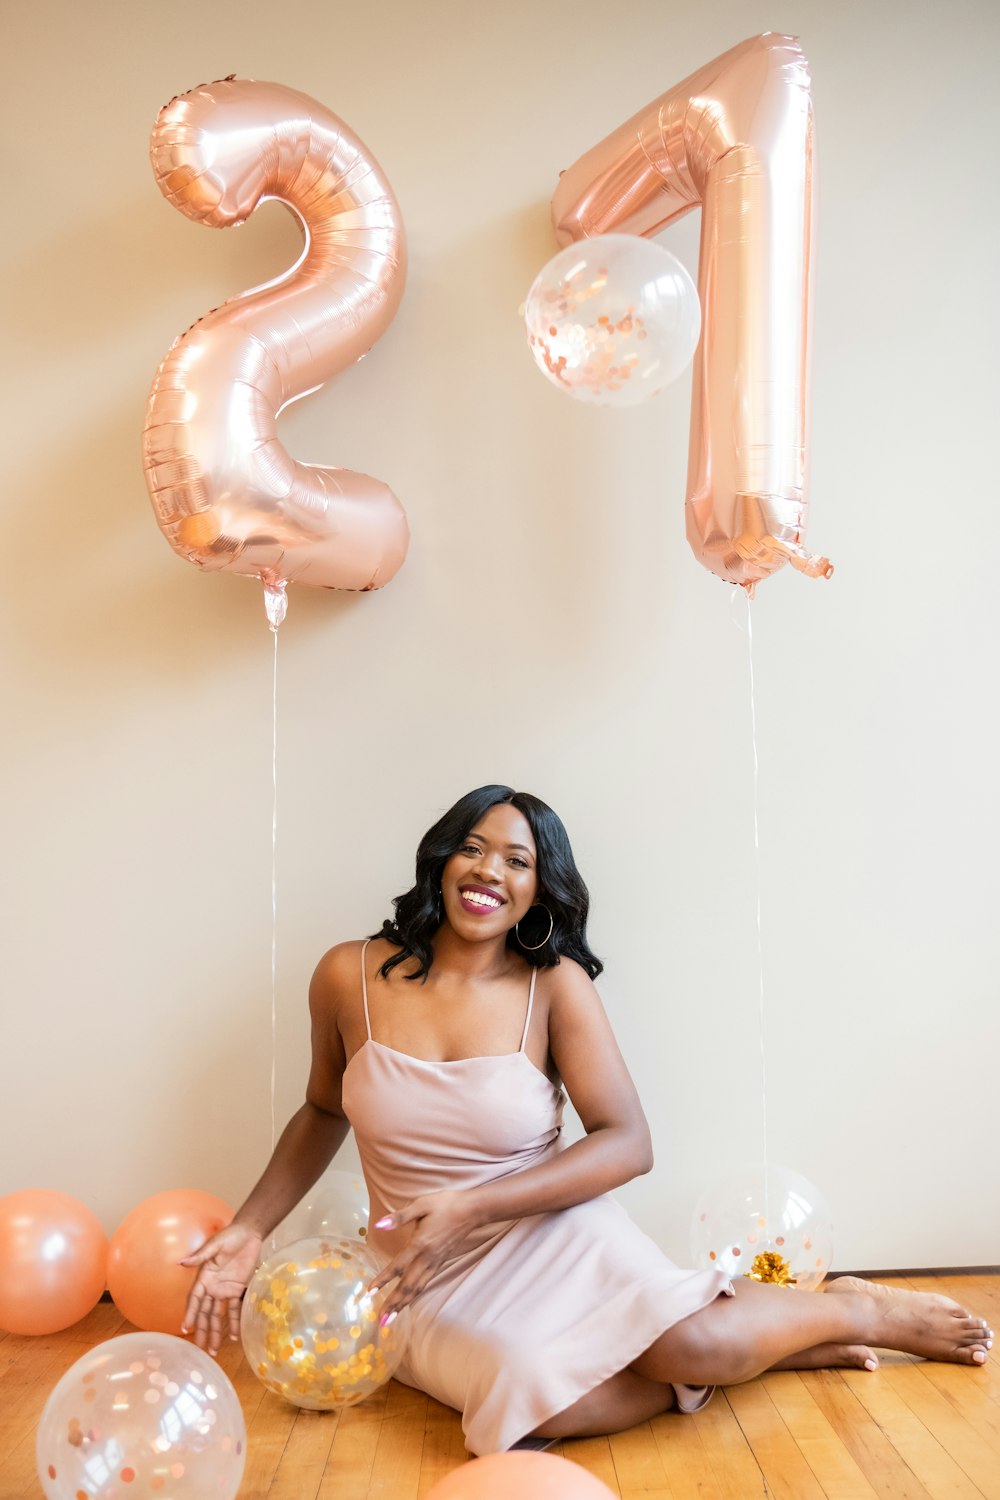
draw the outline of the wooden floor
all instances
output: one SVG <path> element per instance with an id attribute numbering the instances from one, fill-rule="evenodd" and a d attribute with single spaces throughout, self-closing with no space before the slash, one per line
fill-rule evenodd
<path id="1" fill-rule="evenodd" d="M 773 1374 L 720 1393 L 694 1417 L 665 1416 L 615 1437 L 567 1442 L 552 1449 L 600 1477 L 620 1500 L 722 1500 L 774 1495 L 786 1500 L 977 1500 L 1000 1500 L 1000 1356 L 984 1369 L 932 1364 L 888 1354 L 878 1372 L 848 1371 Z M 453 1412 L 395 1382 L 364 1404 L 338 1415 L 300 1412 L 266 1391 L 249 1371 L 235 1344 L 220 1359 L 240 1395 L 249 1431 L 248 1460 L 240 1500 L 420 1500 L 443 1475 L 466 1460 L 459 1420 Z M 0 1500 L 42 1496 L 34 1461 L 35 1424 L 49 1392 L 63 1371 L 93 1345 L 130 1329 L 111 1304 L 104 1304 L 66 1333 L 33 1339 L 0 1334 Z M 1000 1328 L 1000 1270 L 993 1273 L 879 1277 L 888 1284 L 946 1292 Z"/>

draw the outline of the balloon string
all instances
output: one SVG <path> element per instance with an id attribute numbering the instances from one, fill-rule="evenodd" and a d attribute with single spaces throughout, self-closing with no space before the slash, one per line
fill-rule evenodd
<path id="1" fill-rule="evenodd" d="M 758 1018 L 761 1086 L 761 1124 L 764 1198 L 764 1214 L 770 1232 L 766 1062 L 765 1029 L 765 994 L 762 931 L 762 878 L 759 831 L 759 760 L 758 756 L 753 653 L 752 608 L 751 596 L 747 594 L 747 622 L 751 732 L 753 771 L 753 827 L 756 879 L 756 922 L 758 965 Z"/>
<path id="2" fill-rule="evenodd" d="M 271 952 L 271 1036 L 272 1050 L 270 1086 L 271 1151 L 274 1151 L 276 1140 L 276 1064 L 277 1046 L 276 1027 L 277 1009 L 276 986 L 277 945 L 277 698 L 278 646 L 278 629 L 273 627 L 272 632 L 274 641 L 272 691 L 272 849 L 271 882 L 272 917 Z"/>

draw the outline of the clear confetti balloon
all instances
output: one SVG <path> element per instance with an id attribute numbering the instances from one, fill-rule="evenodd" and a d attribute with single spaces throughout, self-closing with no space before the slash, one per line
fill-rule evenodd
<path id="1" fill-rule="evenodd" d="M 362 1174 L 328 1169 L 305 1197 L 276 1228 L 270 1238 L 270 1250 L 276 1250 L 297 1240 L 314 1237 L 347 1239 L 365 1241 L 368 1233 L 370 1209 L 367 1187 Z"/>
<path id="2" fill-rule="evenodd" d="M 540 272 L 529 292 L 524 309 L 529 345 L 540 369 L 555 385 L 580 400 L 606 405 L 631 406 L 654 396 L 684 371 L 694 355 L 700 332 L 700 306 L 695 286 L 685 267 L 660 245 L 633 234 L 607 234 L 585 238 L 558 253 Z"/>
<path id="3" fill-rule="evenodd" d="M 378 1323 L 386 1293 L 369 1294 L 368 1285 L 378 1273 L 379 1263 L 365 1245 L 353 1240 L 315 1237 L 281 1247 L 260 1265 L 244 1299 L 241 1318 L 242 1345 L 251 1368 L 266 1387 L 298 1407 L 314 1410 L 333 1410 L 355 1405 L 371 1394 L 391 1376 L 403 1354 L 406 1314 L 382 1328 Z"/>
<path id="4" fill-rule="evenodd" d="M 833 1234 L 830 1210 L 819 1189 L 801 1175 L 781 1165 L 768 1163 L 766 1172 L 762 1164 L 746 1167 L 714 1185 L 702 1195 L 694 1211 L 691 1234 L 691 1250 L 698 1268 L 722 1268 L 731 1275 L 807 1290 L 817 1288 L 829 1268 L 833 1253 Z"/>
<path id="5" fill-rule="evenodd" d="M 241 1406 L 231 1382 L 210 1356 L 180 1338 L 156 1332 L 127 1334 L 98 1345 L 80 1359 L 63 1375 L 47 1399 L 38 1428 L 36 1450 L 39 1476 L 47 1500 L 126 1500 L 132 1496 L 155 1496 L 159 1500 L 233 1500 L 239 1489 L 245 1461 L 246 1431 Z"/>

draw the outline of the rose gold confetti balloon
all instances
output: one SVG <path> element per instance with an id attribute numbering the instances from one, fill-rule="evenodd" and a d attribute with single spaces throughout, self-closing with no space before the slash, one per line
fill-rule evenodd
<path id="1" fill-rule="evenodd" d="M 552 202 L 556 235 L 562 245 L 616 230 L 648 237 L 699 205 L 702 211 L 699 284 L 703 329 L 694 369 L 687 494 L 687 537 L 699 561 L 722 578 L 749 590 L 787 562 L 810 577 L 829 576 L 832 564 L 805 549 L 813 256 L 814 128 L 809 67 L 795 38 L 768 33 L 749 39 L 708 64 L 644 108 L 562 174 Z"/>
<path id="2" fill-rule="evenodd" d="M 286 1245 L 269 1256 L 258 1269 L 243 1301 L 241 1328 L 244 1351 L 251 1367 L 266 1387 L 296 1406 L 314 1410 L 341 1409 L 361 1402 L 389 1378 L 402 1357 L 406 1320 L 405 1310 L 394 1323 L 380 1329 L 379 1316 L 386 1295 L 383 1290 L 373 1295 L 367 1290 L 380 1265 L 367 1247 L 356 1241 L 316 1237 Z"/>
<path id="3" fill-rule="evenodd" d="M 706 1190 L 696 1206 L 691 1229 L 691 1252 L 699 1269 L 722 1268 L 732 1277 L 742 1276 L 807 1290 L 817 1288 L 829 1268 L 833 1253 L 833 1232 L 829 1207 L 819 1189 L 800 1174 L 773 1162 L 766 1169 L 760 1164 L 744 1167 Z"/>
<path id="4" fill-rule="evenodd" d="M 608 234 L 587 239 L 560 252 L 541 270 L 526 299 L 525 314 L 529 344 L 539 367 L 554 384 L 578 399 L 614 406 L 634 405 L 657 394 L 689 365 L 698 341 L 700 313 L 696 289 L 685 267 L 663 247 L 634 235 Z"/>
<path id="5" fill-rule="evenodd" d="M 40 1481 L 49 1500 L 127 1500 L 131 1496 L 155 1496 L 159 1500 L 233 1500 L 239 1489 L 245 1461 L 246 1433 L 240 1402 L 228 1377 L 206 1353 L 176 1337 L 154 1333 L 134 1333 L 112 1339 L 88 1351 L 57 1382 L 44 1407 L 37 1432 L 36 1453 Z"/>
<path id="6" fill-rule="evenodd" d="M 244 574 L 275 587 L 290 581 L 358 591 L 382 586 L 394 575 L 407 551 L 408 531 L 402 507 L 387 485 L 364 474 L 294 461 L 276 435 L 279 411 L 364 356 L 387 329 L 400 303 L 405 279 L 405 239 L 398 205 L 381 167 L 339 117 L 304 94 L 277 84 L 231 78 L 196 88 L 165 105 L 152 129 L 151 156 L 157 183 L 168 200 L 185 215 L 211 228 L 241 225 L 266 198 L 283 202 L 300 221 L 306 242 L 301 257 L 285 276 L 232 298 L 203 317 L 176 340 L 155 377 L 148 404 L 142 451 L 147 485 L 161 530 L 178 553 L 201 568 Z"/>

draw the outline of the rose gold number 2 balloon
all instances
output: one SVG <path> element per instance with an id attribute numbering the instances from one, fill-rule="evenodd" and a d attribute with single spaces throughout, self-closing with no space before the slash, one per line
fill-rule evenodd
<path id="1" fill-rule="evenodd" d="M 159 525 L 175 550 L 198 567 L 254 576 L 273 588 L 290 581 L 331 588 L 370 590 L 391 580 L 407 553 L 408 529 L 401 505 L 385 483 L 351 470 L 311 466 L 293 460 L 276 436 L 276 417 L 283 408 L 362 357 L 389 327 L 404 290 L 406 251 L 400 211 L 387 179 L 366 148 L 336 116 L 304 94 L 276 84 L 230 78 L 194 89 L 163 107 L 152 131 L 151 157 L 158 186 L 171 203 L 193 220 L 212 227 L 240 225 L 265 198 L 279 199 L 297 216 L 305 232 L 305 250 L 287 274 L 223 303 L 177 339 L 156 374 L 149 399 L 143 441 L 145 476 Z"/>
<path id="2" fill-rule="evenodd" d="M 831 564 L 805 549 L 813 208 L 813 116 L 808 65 L 795 38 L 770 33 L 749 39 L 693 74 L 629 120 L 562 175 L 553 199 L 553 220 L 561 244 L 614 229 L 650 236 L 700 203 L 702 212 L 699 282 L 703 330 L 694 370 L 686 513 L 688 538 L 699 561 L 725 580 L 742 585 L 748 592 L 787 561 L 809 576 L 830 576 Z"/>

